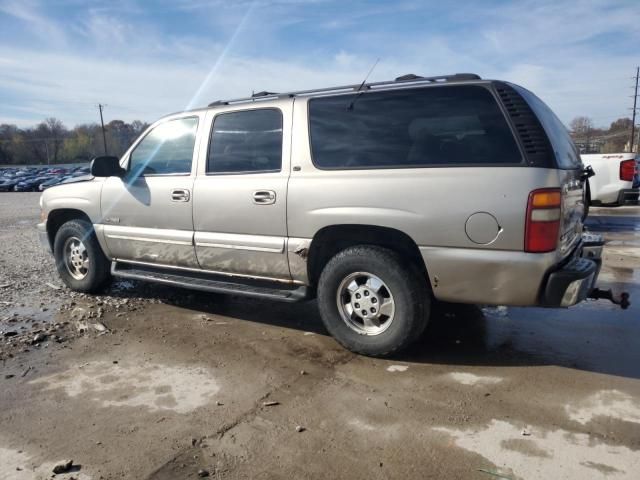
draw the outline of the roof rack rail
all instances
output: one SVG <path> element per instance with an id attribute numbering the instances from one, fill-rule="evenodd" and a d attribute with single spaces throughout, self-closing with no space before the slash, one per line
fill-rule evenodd
<path id="1" fill-rule="evenodd" d="M 268 96 L 276 96 L 279 94 L 275 92 L 261 91 L 262 92 L 253 93 L 252 96 L 254 98 Z"/>
<path id="2" fill-rule="evenodd" d="M 358 84 L 317 89 L 304 90 L 285 93 L 277 93 L 265 91 L 252 94 L 252 96 L 229 100 L 220 100 L 210 103 L 209 107 L 249 102 L 310 95 L 320 93 L 326 94 L 331 93 L 346 93 L 350 91 L 359 91 L 403 84 L 437 83 L 482 80 L 479 75 L 471 73 L 457 73 L 457 74 L 426 77 L 419 76 L 414 74 L 407 74 L 390 81 L 375 82 L 362 85 Z"/>
<path id="3" fill-rule="evenodd" d="M 416 80 L 424 78 L 424 77 L 418 75 L 412 74 L 406 74 L 395 78 L 395 81 L 414 80 Z"/>

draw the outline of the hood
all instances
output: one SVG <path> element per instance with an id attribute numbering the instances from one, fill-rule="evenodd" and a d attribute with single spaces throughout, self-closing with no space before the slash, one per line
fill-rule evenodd
<path id="1" fill-rule="evenodd" d="M 80 176 L 67 179 L 63 181 L 56 185 L 62 185 L 72 183 L 77 183 L 81 182 L 90 181 L 94 179 L 93 175 L 88 174 L 86 175 Z"/>

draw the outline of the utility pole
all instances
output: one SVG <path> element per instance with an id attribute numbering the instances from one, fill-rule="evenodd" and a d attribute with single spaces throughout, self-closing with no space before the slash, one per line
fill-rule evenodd
<path id="1" fill-rule="evenodd" d="M 635 81 L 635 87 L 633 99 L 634 99 L 633 103 L 632 120 L 631 134 L 630 145 L 630 152 L 634 152 L 635 129 L 636 115 L 637 109 L 636 104 L 637 106 L 638 91 L 640 71 L 640 67 L 637 67 Z"/>
<path id="2" fill-rule="evenodd" d="M 46 140 L 44 140 L 44 142 L 46 153 L 47 161 L 47 165 L 50 165 L 50 158 L 49 154 L 48 141 Z"/>
<path id="3" fill-rule="evenodd" d="M 101 124 L 103 140 L 104 148 L 104 154 L 107 155 L 107 149 L 106 136 L 103 118 L 103 108 L 107 105 L 98 104 L 100 115 Z"/>

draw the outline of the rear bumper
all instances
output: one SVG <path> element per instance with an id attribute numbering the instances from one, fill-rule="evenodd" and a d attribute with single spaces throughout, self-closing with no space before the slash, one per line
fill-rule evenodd
<path id="1" fill-rule="evenodd" d="M 576 304 L 586 299 L 595 285 L 601 266 L 601 256 L 604 243 L 602 236 L 590 234 L 583 234 L 583 241 L 581 246 L 570 260 L 548 274 L 541 293 L 541 305 L 549 307 L 568 307 Z"/>
<path id="2" fill-rule="evenodd" d="M 640 192 L 639 188 L 634 188 L 630 189 L 625 189 L 620 191 L 618 195 L 617 204 L 621 205 L 630 204 L 634 204 L 638 203 L 638 200 Z"/>

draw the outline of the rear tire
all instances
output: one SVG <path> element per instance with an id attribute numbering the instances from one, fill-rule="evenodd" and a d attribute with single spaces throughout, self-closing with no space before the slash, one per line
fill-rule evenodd
<path id="1" fill-rule="evenodd" d="M 56 233 L 54 244 L 54 256 L 59 275 L 63 282 L 72 290 L 88 293 L 100 290 L 110 279 L 110 263 L 104 254 L 98 242 L 92 224 L 85 220 L 77 219 L 64 223 Z"/>
<path id="2" fill-rule="evenodd" d="M 318 304 L 323 323 L 331 335 L 346 348 L 356 353 L 377 357 L 390 356 L 405 349 L 420 337 L 426 327 L 430 310 L 430 297 L 426 280 L 415 267 L 404 261 L 400 255 L 388 249 L 375 246 L 354 246 L 341 251 L 330 260 L 322 271 L 318 284 Z"/>

